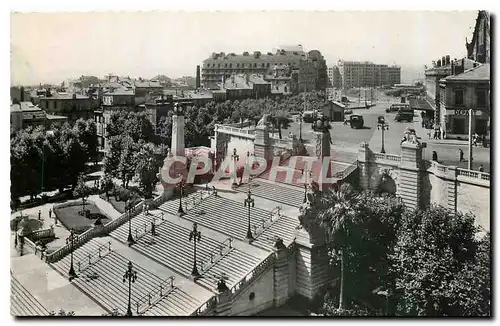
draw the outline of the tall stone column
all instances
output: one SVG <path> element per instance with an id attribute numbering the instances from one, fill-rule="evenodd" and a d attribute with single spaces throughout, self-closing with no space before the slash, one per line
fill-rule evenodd
<path id="1" fill-rule="evenodd" d="M 171 146 L 172 150 L 171 151 L 174 156 L 185 156 L 185 141 L 184 137 L 185 131 L 185 120 L 182 108 L 176 102 L 174 105 L 174 114 L 172 118 L 173 119 L 172 124 L 172 141 Z"/>
<path id="2" fill-rule="evenodd" d="M 280 237 L 274 244 L 275 249 L 274 274 L 274 306 L 279 307 L 286 303 L 288 296 L 289 291 L 288 290 L 289 267 L 288 266 L 288 254 L 287 249 L 283 242 L 283 241 Z"/>
<path id="3" fill-rule="evenodd" d="M 315 155 L 319 161 L 321 166 L 323 166 L 323 162 L 326 157 L 328 160 L 327 170 L 323 172 L 319 176 L 323 175 L 327 178 L 331 178 L 332 174 L 330 161 L 331 149 L 330 144 L 331 140 L 328 122 L 324 121 L 318 120 L 316 124 L 316 131 L 314 133 Z M 331 187 L 331 184 L 327 183 L 326 180 L 317 180 L 319 186 L 319 190 L 323 191 Z"/>
<path id="4" fill-rule="evenodd" d="M 358 155 L 358 163 L 359 179 L 360 185 L 362 189 L 370 189 L 370 150 L 369 146 L 367 142 L 361 143 Z"/>
<path id="5" fill-rule="evenodd" d="M 422 158 L 422 144 L 416 139 L 416 135 L 409 135 L 409 139 L 401 144 L 401 158 L 398 191 L 400 197 L 407 206 L 413 208 L 420 208 L 422 203 L 421 201 L 422 185 L 422 170 L 424 165 Z"/>

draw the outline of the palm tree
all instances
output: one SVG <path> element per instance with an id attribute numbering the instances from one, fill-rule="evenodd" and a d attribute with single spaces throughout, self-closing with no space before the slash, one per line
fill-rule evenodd
<path id="1" fill-rule="evenodd" d="M 352 229 L 357 223 L 359 216 L 356 211 L 359 195 L 352 186 L 344 182 L 338 190 L 333 188 L 329 189 L 321 198 L 321 207 L 317 218 L 319 224 L 326 232 L 328 242 L 331 244 L 335 243 L 340 248 L 339 252 L 340 260 L 340 282 L 339 305 L 339 309 L 344 309 L 344 291 L 345 275 L 344 274 L 346 241 L 349 237 Z"/>

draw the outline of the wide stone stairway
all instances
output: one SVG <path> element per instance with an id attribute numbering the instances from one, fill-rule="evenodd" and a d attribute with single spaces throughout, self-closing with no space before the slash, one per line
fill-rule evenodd
<path id="1" fill-rule="evenodd" d="M 268 199 L 291 206 L 298 207 L 303 203 L 304 194 L 304 190 L 298 187 L 287 186 L 276 183 L 269 182 L 256 178 L 251 181 L 250 188 L 253 195 Z M 237 187 L 237 191 L 242 192 L 248 192 L 248 185 Z"/>
<path id="2" fill-rule="evenodd" d="M 12 316 L 45 316 L 49 315 L 49 311 L 28 291 L 21 284 L 15 277 L 11 275 L 11 307 L 10 311 Z"/>
<path id="3" fill-rule="evenodd" d="M 128 282 L 123 282 L 123 276 L 127 268 L 128 259 L 112 249 L 109 243 L 102 243 L 94 239 L 74 251 L 74 267 L 78 277 L 71 282 L 109 312 L 117 309 L 122 313 L 126 313 L 128 301 Z M 168 280 L 161 279 L 142 266 L 134 263 L 134 268 L 137 272 L 137 279 L 134 284 L 131 298 L 133 314 L 143 313 L 154 306 L 155 311 L 159 310 L 165 315 L 188 315 L 193 312 L 193 308 L 201 303 L 178 288 Z M 70 255 L 66 255 L 63 259 L 51 264 L 61 274 L 67 276 L 70 268 Z M 157 302 L 150 306 L 147 299 L 148 295 L 152 295 L 153 299 L 157 297 Z M 179 306 L 178 302 L 191 302 Z"/>

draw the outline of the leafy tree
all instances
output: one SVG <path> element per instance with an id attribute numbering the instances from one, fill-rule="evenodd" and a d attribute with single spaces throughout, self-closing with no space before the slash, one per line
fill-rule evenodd
<path id="1" fill-rule="evenodd" d="M 118 169 L 118 173 L 122 181 L 122 186 L 128 189 L 129 181 L 135 176 L 136 166 L 136 156 L 135 154 L 138 146 L 134 143 L 132 137 L 126 136 L 122 141 L 122 149 L 119 162 Z"/>
<path id="2" fill-rule="evenodd" d="M 118 134 L 117 136 L 113 136 L 109 138 L 110 144 L 110 148 L 106 155 L 104 159 L 104 171 L 105 175 L 109 175 L 110 177 L 114 177 L 119 178 L 118 167 L 119 167 L 122 150 L 122 146 L 123 136 Z"/>
<path id="3" fill-rule="evenodd" d="M 392 257 L 392 269 L 396 277 L 397 304 L 399 312 L 404 315 L 419 316 L 444 316 L 489 315 L 490 307 L 489 236 L 481 242 L 476 238 L 478 230 L 474 225 L 474 217 L 468 214 L 456 213 L 439 206 L 432 206 L 424 210 L 406 211 L 403 215 L 402 223 Z"/>
<path id="4" fill-rule="evenodd" d="M 358 202 L 358 194 L 349 184 L 345 183 L 337 190 L 332 188 L 325 193 L 321 199 L 321 209 L 318 215 L 318 222 L 320 226 L 325 229 L 328 241 L 332 249 L 330 251 L 331 256 L 334 261 L 340 261 L 340 280 L 339 303 L 339 309 L 344 309 L 345 261 L 349 252 L 350 244 L 354 242 L 353 233 L 356 229 L 360 218 L 356 213 L 356 206 Z"/>
<path id="5" fill-rule="evenodd" d="M 86 198 L 92 193 L 91 188 L 86 185 L 85 180 L 85 175 L 82 173 L 78 178 L 78 182 L 73 192 L 73 195 L 78 198 L 82 198 L 82 211 L 81 211 L 83 216 L 86 216 L 85 205 Z"/>
<path id="6" fill-rule="evenodd" d="M 157 163 L 155 159 L 155 148 L 153 144 L 149 143 L 150 144 L 145 144 L 137 154 L 136 160 L 137 164 L 136 171 L 139 183 L 143 189 L 144 194 L 145 198 L 151 198 L 153 190 L 156 184 L 157 180 L 156 174 L 158 173 L 158 167 Z"/>
<path id="7" fill-rule="evenodd" d="M 105 193 L 108 200 L 109 202 L 109 192 L 111 192 L 114 186 L 112 179 L 108 174 L 105 174 L 101 182 L 101 185 L 102 189 Z"/>
<path id="8" fill-rule="evenodd" d="M 91 160 L 97 157 L 98 148 L 97 131 L 97 127 L 95 121 L 91 119 L 86 120 L 82 119 L 78 119 L 75 123 L 74 127 L 77 137 L 85 151 L 87 155 L 87 160 Z"/>

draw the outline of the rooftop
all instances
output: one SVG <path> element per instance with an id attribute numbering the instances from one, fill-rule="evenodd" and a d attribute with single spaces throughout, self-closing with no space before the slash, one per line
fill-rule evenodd
<path id="1" fill-rule="evenodd" d="M 469 69 L 460 74 L 446 77 L 444 80 L 449 81 L 490 81 L 490 64 L 486 63 L 471 69 Z"/>
<path id="2" fill-rule="evenodd" d="M 15 104 L 11 105 L 10 111 L 13 112 L 26 112 L 37 111 L 41 111 L 43 110 L 39 107 L 30 102 L 20 102 L 20 104 Z"/>

